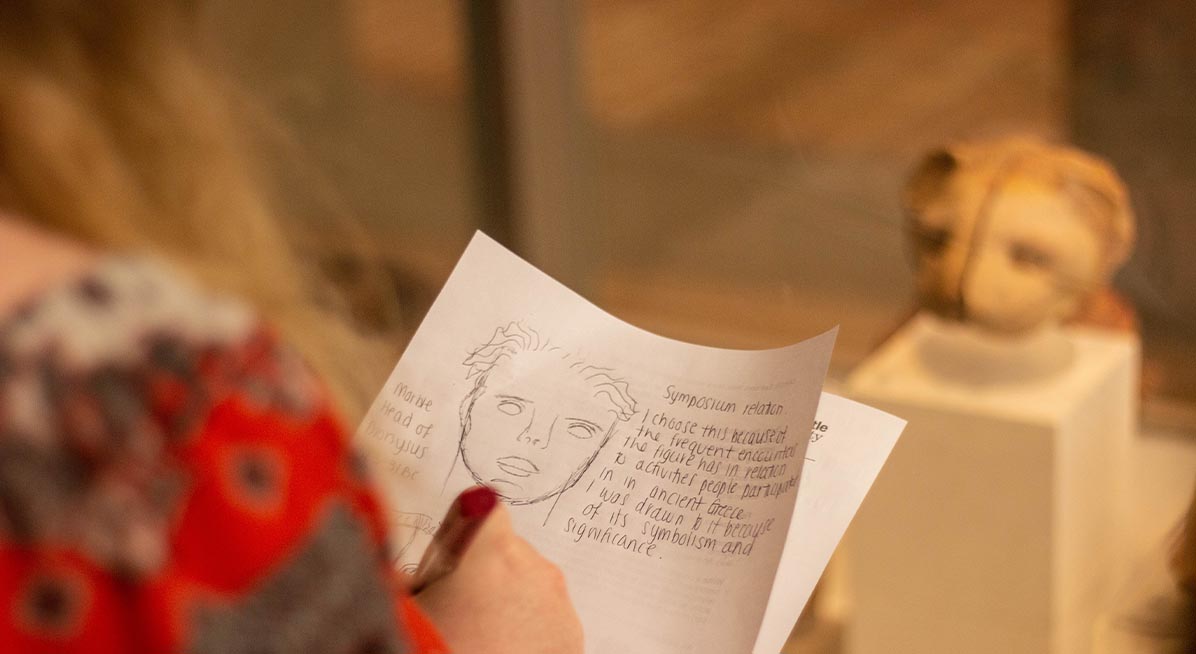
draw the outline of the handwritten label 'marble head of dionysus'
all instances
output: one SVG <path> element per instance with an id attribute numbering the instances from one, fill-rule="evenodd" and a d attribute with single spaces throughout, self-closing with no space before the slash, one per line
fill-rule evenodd
<path id="1" fill-rule="evenodd" d="M 514 323 L 497 329 L 489 341 L 471 352 L 464 362 L 473 386 L 461 405 L 460 456 L 475 481 L 493 487 L 506 502 L 517 505 L 535 503 L 558 495 L 575 485 L 611 437 L 616 427 L 636 413 L 636 403 L 630 394 L 627 382 L 614 376 L 611 369 L 593 365 L 575 353 L 555 346 L 533 329 Z"/>

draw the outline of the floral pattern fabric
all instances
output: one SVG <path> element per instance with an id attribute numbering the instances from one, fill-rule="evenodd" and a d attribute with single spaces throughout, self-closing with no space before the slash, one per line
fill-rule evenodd
<path id="1" fill-rule="evenodd" d="M 433 629 L 394 583 L 385 554 L 382 513 L 323 390 L 301 361 L 241 304 L 207 296 L 152 260 L 108 259 L 81 280 L 44 294 L 0 321 L 0 652 L 315 652 L 372 654 L 445 651 Z"/>

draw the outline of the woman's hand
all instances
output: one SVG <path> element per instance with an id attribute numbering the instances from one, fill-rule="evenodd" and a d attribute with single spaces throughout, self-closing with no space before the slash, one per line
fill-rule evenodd
<path id="1" fill-rule="evenodd" d="M 490 514 L 453 572 L 424 589 L 415 598 L 437 627 L 452 651 L 459 654 L 580 654 L 584 651 L 582 630 L 560 570 L 514 532 L 505 506 L 499 504 Z"/>

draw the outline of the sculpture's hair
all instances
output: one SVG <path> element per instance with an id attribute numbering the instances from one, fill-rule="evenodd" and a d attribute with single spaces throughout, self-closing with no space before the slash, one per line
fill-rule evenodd
<path id="1" fill-rule="evenodd" d="M 466 400 L 467 404 L 484 388 L 486 377 L 498 362 L 511 358 L 523 352 L 549 352 L 558 354 L 564 360 L 569 362 L 568 367 L 593 387 L 595 397 L 607 400 L 618 420 L 626 421 L 636 413 L 637 404 L 626 381 L 611 374 L 612 369 L 589 364 L 579 356 L 557 347 L 538 332 L 517 322 L 513 322 L 503 327 L 497 328 L 489 341 L 470 351 L 463 363 L 468 369 L 465 379 L 473 379 L 475 383 L 474 390 Z"/>
<path id="2" fill-rule="evenodd" d="M 1125 184 L 1108 164 L 1094 156 L 1074 148 L 1019 137 L 963 142 L 931 151 L 916 166 L 905 188 L 903 203 L 908 217 L 915 218 L 948 193 L 955 175 L 966 173 L 983 177 L 996 186 L 1015 178 L 1028 178 L 1053 185 L 1069 199 L 1097 232 L 1105 236 L 1100 275 L 1107 279 L 1124 262 L 1132 249 L 1135 237 L 1135 221 Z"/>
<path id="3" fill-rule="evenodd" d="M 0 4 L 0 207 L 102 250 L 151 250 L 176 262 L 208 286 L 246 298 L 298 348 L 329 385 L 350 420 L 362 411 L 394 359 L 394 338 L 368 337 L 350 320 L 347 304 L 307 258 L 297 254 L 297 224 L 282 226 L 254 155 L 263 133 L 284 134 L 226 80 L 204 63 L 197 3 L 187 0 L 3 0 Z M 380 275 L 365 282 L 368 305 L 383 322 L 397 322 L 397 308 Z M 344 229 L 344 215 L 327 215 L 322 229 L 335 227 L 349 239 L 353 257 L 372 257 L 364 238 Z"/>

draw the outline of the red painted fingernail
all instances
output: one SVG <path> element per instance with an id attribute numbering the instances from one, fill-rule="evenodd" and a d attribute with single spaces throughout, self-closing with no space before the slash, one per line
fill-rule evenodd
<path id="1" fill-rule="evenodd" d="M 460 515 L 465 518 L 480 518 L 486 516 L 497 504 L 497 494 L 491 488 L 484 486 L 478 486 L 465 491 L 458 497 Z"/>

